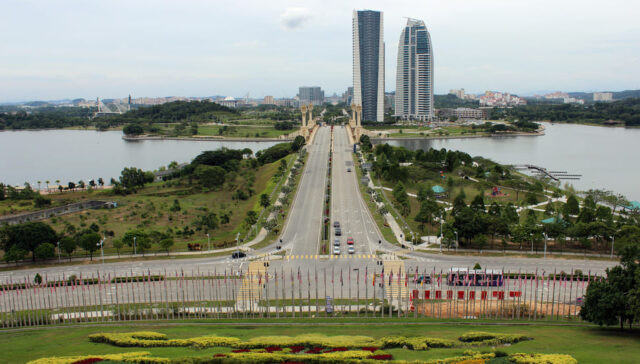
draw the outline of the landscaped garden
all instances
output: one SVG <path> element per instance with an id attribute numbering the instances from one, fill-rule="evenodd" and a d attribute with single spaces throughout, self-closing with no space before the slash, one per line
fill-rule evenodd
<path id="1" fill-rule="evenodd" d="M 318 319 L 307 322 L 281 321 L 286 325 L 272 325 L 267 322 L 220 324 L 188 324 L 108 325 L 100 327 L 69 327 L 5 333 L 0 336 L 0 344 L 3 348 L 3 361 L 9 363 L 86 363 L 99 361 L 149 363 L 244 363 L 251 362 L 274 363 L 380 363 L 385 362 L 442 363 L 601 363 L 606 361 L 614 363 L 632 363 L 640 356 L 639 333 L 635 331 L 619 334 L 615 331 L 583 326 L 505 325 L 492 326 L 422 323 L 396 325 L 389 321 L 384 325 L 367 322 L 318 323 Z"/>

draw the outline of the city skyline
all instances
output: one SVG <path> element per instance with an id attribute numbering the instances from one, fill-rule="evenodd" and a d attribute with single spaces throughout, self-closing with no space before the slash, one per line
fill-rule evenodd
<path id="1" fill-rule="evenodd" d="M 397 40 L 407 16 L 423 19 L 429 26 L 438 58 L 435 65 L 436 93 L 442 94 L 453 88 L 464 88 L 470 93 L 480 93 L 486 90 L 502 90 L 523 96 L 550 91 L 610 91 L 640 88 L 636 70 L 640 62 L 640 54 L 636 46 L 640 32 L 633 16 L 639 5 L 616 0 L 604 4 L 598 1 L 522 1 L 517 3 L 500 1 L 413 2 L 306 2 L 298 5 L 279 1 L 264 4 L 242 1 L 237 5 L 199 1 L 168 1 L 142 2 L 22 1 L 8 0 L 0 17 L 0 35 L 6 56 L 0 60 L 0 102 L 125 96 L 129 94 L 151 97 L 170 96 L 244 95 L 249 91 L 253 97 L 294 95 L 300 84 L 321 85 L 328 95 L 344 92 L 351 83 L 350 18 L 353 9 L 371 8 L 385 12 L 386 57 L 397 55 Z M 395 62 L 386 62 L 387 92 L 395 85 Z M 240 18 L 254 27 L 240 27 L 236 20 Z"/>

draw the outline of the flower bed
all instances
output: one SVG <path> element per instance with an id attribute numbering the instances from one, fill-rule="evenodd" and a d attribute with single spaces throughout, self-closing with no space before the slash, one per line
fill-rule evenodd
<path id="1" fill-rule="evenodd" d="M 509 355 L 508 359 L 512 362 L 518 364 L 576 364 L 579 362 L 570 355 L 560 354 L 533 354 L 517 353 Z"/>

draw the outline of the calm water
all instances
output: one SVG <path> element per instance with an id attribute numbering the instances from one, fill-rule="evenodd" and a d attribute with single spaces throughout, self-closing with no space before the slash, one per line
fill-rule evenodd
<path id="1" fill-rule="evenodd" d="M 535 137 L 525 136 L 490 138 L 412 140 L 389 141 L 389 144 L 413 149 L 444 148 L 464 151 L 473 156 L 482 156 L 504 164 L 533 164 L 555 171 L 566 171 L 570 174 L 582 174 L 581 180 L 566 180 L 580 191 L 592 188 L 605 188 L 622 194 L 632 200 L 640 200 L 640 129 L 611 128 L 592 126 L 544 123 L 547 135 Z"/>
<path id="2" fill-rule="evenodd" d="M 108 183 L 111 177 L 117 178 L 124 167 L 132 166 L 146 170 L 153 170 L 166 165 L 172 161 L 189 162 L 201 152 L 207 150 L 213 150 L 223 147 L 235 149 L 250 148 L 253 152 L 270 147 L 278 142 L 191 141 L 171 140 L 156 140 L 126 141 L 122 139 L 122 133 L 118 131 L 103 132 L 76 130 L 44 130 L 40 131 L 8 131 L 0 132 L 0 182 L 16 185 L 21 185 L 29 181 L 37 188 L 37 181 L 49 180 L 52 184 L 59 179 L 63 183 L 82 180 L 87 181 L 101 177 Z"/>

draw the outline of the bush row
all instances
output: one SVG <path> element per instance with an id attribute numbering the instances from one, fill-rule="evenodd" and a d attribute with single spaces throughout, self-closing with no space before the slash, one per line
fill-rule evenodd
<path id="1" fill-rule="evenodd" d="M 152 332 L 134 332 L 130 333 L 102 333 L 89 335 L 89 341 L 109 344 L 122 347 L 192 347 L 199 349 L 213 347 L 229 347 L 241 349 L 249 349 L 275 347 L 292 347 L 296 346 L 305 347 L 337 348 L 342 347 L 352 348 L 373 347 L 389 348 L 406 347 L 412 350 L 427 350 L 431 348 L 452 348 L 460 345 L 456 341 L 422 336 L 411 337 L 397 336 L 387 336 L 377 339 L 367 336 L 347 335 L 329 336 L 318 334 L 309 334 L 294 336 L 259 336 L 244 341 L 235 337 L 207 336 L 184 339 L 168 339 L 165 335 Z M 487 335 L 487 339 L 501 340 L 501 342 L 517 342 L 518 337 L 509 335 Z M 480 341 L 473 339 L 473 335 L 466 341 L 461 338 L 462 342 Z"/>
<path id="2" fill-rule="evenodd" d="M 470 343 L 478 345 L 488 345 L 511 344 L 527 340 L 532 340 L 532 338 L 527 337 L 523 335 L 511 334 L 500 334 L 484 332 L 468 332 L 459 337 L 459 340 L 466 343 Z"/>
<path id="3" fill-rule="evenodd" d="M 570 355 L 562 354 L 533 354 L 517 353 L 509 355 L 508 359 L 512 362 L 518 364 L 576 364 L 579 362 Z"/>
<path id="4" fill-rule="evenodd" d="M 79 356 L 55 357 L 42 358 L 28 362 L 27 364 L 70 364 L 83 361 L 88 359 L 97 358 L 115 361 L 137 363 L 171 363 L 171 360 L 166 358 L 157 358 L 149 357 L 150 353 L 148 352 L 128 352 L 130 353 L 112 354 L 91 355 Z"/>

